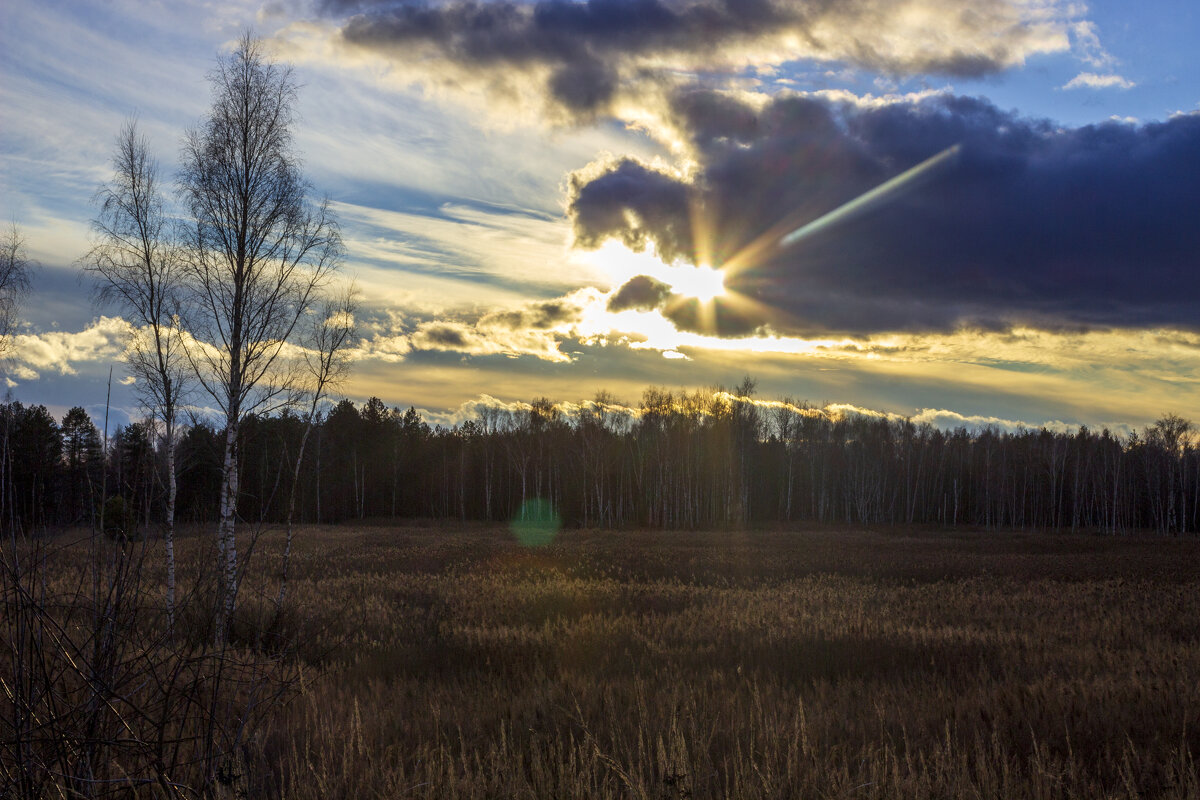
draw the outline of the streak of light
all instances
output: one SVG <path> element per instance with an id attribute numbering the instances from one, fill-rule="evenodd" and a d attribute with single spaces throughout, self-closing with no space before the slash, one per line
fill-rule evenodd
<path id="1" fill-rule="evenodd" d="M 781 247 L 788 247 L 820 230 L 868 209 L 873 205 L 882 201 L 918 176 L 957 156 L 961 149 L 960 144 L 955 144 L 859 196 L 782 237 L 779 242 Z"/>

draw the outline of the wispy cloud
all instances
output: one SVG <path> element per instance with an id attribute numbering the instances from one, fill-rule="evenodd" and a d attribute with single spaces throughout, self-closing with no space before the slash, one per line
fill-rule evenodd
<path id="1" fill-rule="evenodd" d="M 1083 62 L 1098 68 L 1110 67 L 1117 61 L 1103 46 L 1100 39 L 1098 26 L 1092 21 L 1084 19 L 1075 21 L 1070 25 L 1070 29 L 1075 55 Z"/>
<path id="2" fill-rule="evenodd" d="M 556 267 L 566 260 L 569 228 L 560 217 L 552 217 L 523 209 L 444 202 L 431 209 L 400 211 L 339 202 L 333 206 L 343 221 L 348 247 L 355 260 L 381 267 L 466 280 L 473 285 L 492 284 L 500 288 L 516 289 L 527 294 L 531 287 L 561 289 L 578 284 Z"/>
<path id="3" fill-rule="evenodd" d="M 1081 72 L 1061 87 L 1067 90 L 1086 88 L 1091 89 L 1102 89 L 1113 88 L 1126 90 L 1136 87 L 1136 83 L 1116 74 L 1100 74 L 1089 72 Z"/>

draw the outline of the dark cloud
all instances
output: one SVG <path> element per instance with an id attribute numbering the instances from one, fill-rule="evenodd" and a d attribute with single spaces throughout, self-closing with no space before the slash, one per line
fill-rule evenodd
<path id="1" fill-rule="evenodd" d="M 728 336 L 745 336 L 762 327 L 768 321 L 758 314 L 749 313 L 737 304 L 718 298 L 710 302 L 705 302 L 673 292 L 670 286 L 649 276 L 639 275 L 626 282 L 608 299 L 607 307 L 608 311 L 617 312 L 630 309 L 649 310 L 658 309 L 681 330 L 703 333 L 710 333 L 715 329 Z"/>
<path id="2" fill-rule="evenodd" d="M 740 68 L 747 64 L 774 64 L 804 58 L 843 62 L 895 75 L 931 74 L 972 77 L 998 72 L 1033 53 L 1064 48 L 1065 36 L 1047 36 L 1047 29 L 1066 22 L 1033 12 L 1017 0 L 982 0 L 964 5 L 932 0 L 666 0 L 538 0 L 451 0 L 447 2 L 327 0 L 317 5 L 324 15 L 340 19 L 342 41 L 395 58 L 425 59 L 429 55 L 502 81 L 507 70 L 540 68 L 548 77 L 544 92 L 568 112 L 588 114 L 606 111 L 622 80 L 637 83 L 656 80 L 676 69 Z M 919 31 L 909 31 L 915 18 L 926 20 Z"/>
<path id="3" fill-rule="evenodd" d="M 568 179 L 569 204 L 568 213 L 573 221 L 576 243 L 583 248 L 593 248 L 609 237 L 620 239 L 633 250 L 642 251 L 652 236 L 661 256 L 668 261 L 690 255 L 692 243 L 689 210 L 690 188 L 676 177 L 643 164 L 635 159 L 625 158 L 603 167 L 600 175 L 589 169 L 572 175 Z"/>
<path id="4" fill-rule="evenodd" d="M 386 357 L 388 353 L 397 352 L 408 357 L 410 353 L 451 352 L 467 357 L 503 356 L 507 358 L 531 357 L 539 360 L 561 363 L 570 362 L 574 356 L 560 348 L 560 343 L 574 335 L 570 332 L 580 320 L 586 307 L 594 303 L 601 293 L 593 289 L 586 289 L 552 300 L 532 302 L 515 309 L 481 312 L 477 309 L 443 312 L 433 318 L 426 313 L 411 313 L 401 329 L 378 337 L 373 351 Z"/>
<path id="5" fill-rule="evenodd" d="M 672 294 L 669 286 L 649 276 L 640 275 L 631 279 L 621 286 L 608 300 L 607 307 L 609 311 L 618 312 L 630 309 L 649 310 L 659 308 L 668 297 Z"/>
<path id="6" fill-rule="evenodd" d="M 584 114 L 592 110 L 606 108 L 616 92 L 617 86 L 617 77 L 612 69 L 594 58 L 564 65 L 555 71 L 549 81 L 550 93 L 572 113 Z"/>
<path id="7" fill-rule="evenodd" d="M 723 298 L 717 298 L 710 302 L 703 302 L 696 299 L 675 295 L 663 305 L 663 313 L 679 330 L 707 334 L 718 332 L 723 336 L 732 337 L 750 336 L 772 320 Z"/>
<path id="8" fill-rule="evenodd" d="M 448 349 L 460 349 L 467 346 L 467 340 L 462 329 L 451 324 L 431 324 L 422 327 L 420 331 L 421 340 L 424 345 Z"/>
<path id="9" fill-rule="evenodd" d="M 583 309 L 578 303 L 562 299 L 532 303 L 521 309 L 488 313 L 479 318 L 478 325 L 483 328 L 502 328 L 510 330 L 547 330 L 563 324 L 577 322 Z"/>
<path id="10" fill-rule="evenodd" d="M 1067 129 L 1002 111 L 982 100 L 947 95 L 869 108 L 804 97 L 780 98 L 758 111 L 716 94 L 695 91 L 676 98 L 671 110 L 675 124 L 692 138 L 701 166 L 687 181 L 624 159 L 571 181 L 570 209 L 578 243 L 592 247 L 613 236 L 635 246 L 652 240 L 666 256 L 695 255 L 695 241 L 708 242 L 715 264 L 744 259 L 751 268 L 729 270 L 727 286 L 758 302 L 731 325 L 718 323 L 718 332 L 736 336 L 751 321 L 797 332 L 943 329 L 966 325 L 1000 328 L 1019 322 L 1051 327 L 1142 326 L 1200 327 L 1200 114 L 1139 126 L 1115 123 Z M 883 201 L 782 249 L 779 238 L 954 144 L 958 155 Z M 694 328 L 693 318 L 675 312 L 677 324 Z"/>

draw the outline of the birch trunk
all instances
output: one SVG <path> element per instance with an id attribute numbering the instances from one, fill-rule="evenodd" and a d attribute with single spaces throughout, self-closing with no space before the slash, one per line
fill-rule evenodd
<path id="1" fill-rule="evenodd" d="M 237 556 L 235 532 L 235 521 L 238 490 L 238 471 L 236 447 L 237 425 L 235 417 L 227 419 L 226 438 L 223 462 L 223 476 L 220 498 L 220 517 L 218 533 L 219 563 L 223 569 L 220 604 L 217 616 L 216 639 L 219 646 L 224 643 L 235 605 L 237 586 Z"/>
<path id="2" fill-rule="evenodd" d="M 277 607 L 281 608 L 285 600 L 291 551 L 293 543 L 293 525 L 297 491 L 303 457 L 308 439 L 312 429 L 311 415 L 303 433 L 293 471 L 293 482 L 291 488 L 286 519 L 286 532 L 285 549 L 282 557 L 280 590 L 277 600 Z"/>
<path id="3" fill-rule="evenodd" d="M 168 635 L 173 638 L 175 629 L 176 575 L 174 545 L 174 526 L 177 489 L 175 470 L 174 437 L 174 421 L 171 414 L 166 421 L 166 440 L 167 497 L 165 527 L 165 543 L 167 574 L 166 596 Z"/>

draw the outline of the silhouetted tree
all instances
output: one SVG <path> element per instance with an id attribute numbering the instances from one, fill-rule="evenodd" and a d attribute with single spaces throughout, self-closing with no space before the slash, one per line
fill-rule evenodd
<path id="1" fill-rule="evenodd" d="M 315 317 L 302 344 L 305 368 L 298 403 L 303 406 L 303 431 L 296 446 L 286 516 L 286 540 L 281 566 L 281 577 L 277 605 L 282 606 L 286 596 L 289 564 L 294 535 L 293 527 L 300 476 L 306 447 L 320 408 L 330 389 L 338 385 L 348 370 L 348 350 L 356 336 L 354 314 L 356 310 L 354 289 L 350 287 L 335 301 L 326 301 L 320 314 Z"/>
<path id="2" fill-rule="evenodd" d="M 341 239 L 327 202 L 314 206 L 308 202 L 309 186 L 302 177 L 291 140 L 297 87 L 291 69 L 268 60 L 260 43 L 247 34 L 212 73 L 213 107 L 203 123 L 186 134 L 180 187 L 181 195 L 193 225 L 188 238 L 188 277 L 193 289 L 186 327 L 209 345 L 191 350 L 202 385 L 225 417 L 218 541 L 224 576 L 217 638 L 224 637 L 224 622 L 232 613 L 237 593 L 238 565 L 235 525 L 238 490 L 238 429 L 244 417 L 256 410 L 280 388 L 275 378 L 284 344 L 290 341 L 341 255 Z"/>
<path id="3" fill-rule="evenodd" d="M 178 484 L 177 513 L 181 518 L 196 521 L 211 521 L 217 519 L 217 506 L 221 483 L 223 437 L 211 426 L 203 422 L 194 421 L 181 435 L 177 451 Z"/>
<path id="4" fill-rule="evenodd" d="M 26 252 L 23 236 L 14 222 L 0 237 L 0 378 L 7 374 L 7 360 L 12 343 L 21 301 L 28 290 L 31 270 L 33 265 Z M 0 421 L 0 525 L 16 526 L 18 517 L 14 504 L 12 430 L 13 414 L 5 414 Z"/>
<path id="5" fill-rule="evenodd" d="M 346 399 L 313 426 L 320 456 L 310 463 L 306 486 L 321 487 L 301 507 L 324 520 L 377 516 L 512 520 L 535 498 L 548 504 L 567 524 L 691 528 L 770 523 L 915 524 L 1120 532 L 1147 529 L 1177 532 L 1200 530 L 1200 456 L 1188 421 L 1168 418 L 1128 438 L 1082 428 L 1074 432 L 995 428 L 946 430 L 877 414 L 814 408 L 803 402 L 760 400 L 753 395 L 720 390 L 672 391 L 651 386 L 636 409 L 627 409 L 604 394 L 582 404 L 557 404 L 542 396 L 525 406 L 480 406 L 475 418 L 453 426 L 428 427 L 414 407 L 403 413 L 372 397 L 360 408 Z M 249 444 L 263 453 L 247 455 L 247 465 L 278 458 L 279 445 Z M 281 510 L 270 508 L 271 519 L 284 519 Z"/>
<path id="6" fill-rule="evenodd" d="M 6 417 L 10 425 L 12 454 L 11 473 L 12 520 L 27 530 L 45 527 L 58 521 L 57 507 L 62 469 L 61 462 L 62 442 L 57 424 L 46 408 L 40 405 L 27 407 L 18 402 L 13 402 L 6 408 Z"/>
<path id="7" fill-rule="evenodd" d="M 85 410 L 79 406 L 71 408 L 64 416 L 59 431 L 62 443 L 64 497 L 60 509 L 61 518 L 69 524 L 92 520 L 100 497 L 101 480 L 104 467 L 104 457 L 100 433 Z"/>
<path id="8" fill-rule="evenodd" d="M 121 497 L 130 520 L 140 520 L 143 527 L 148 528 L 154 505 L 155 488 L 158 481 L 153 425 L 148 422 L 135 422 L 117 429 L 110 440 L 110 472 L 109 491 Z"/>

